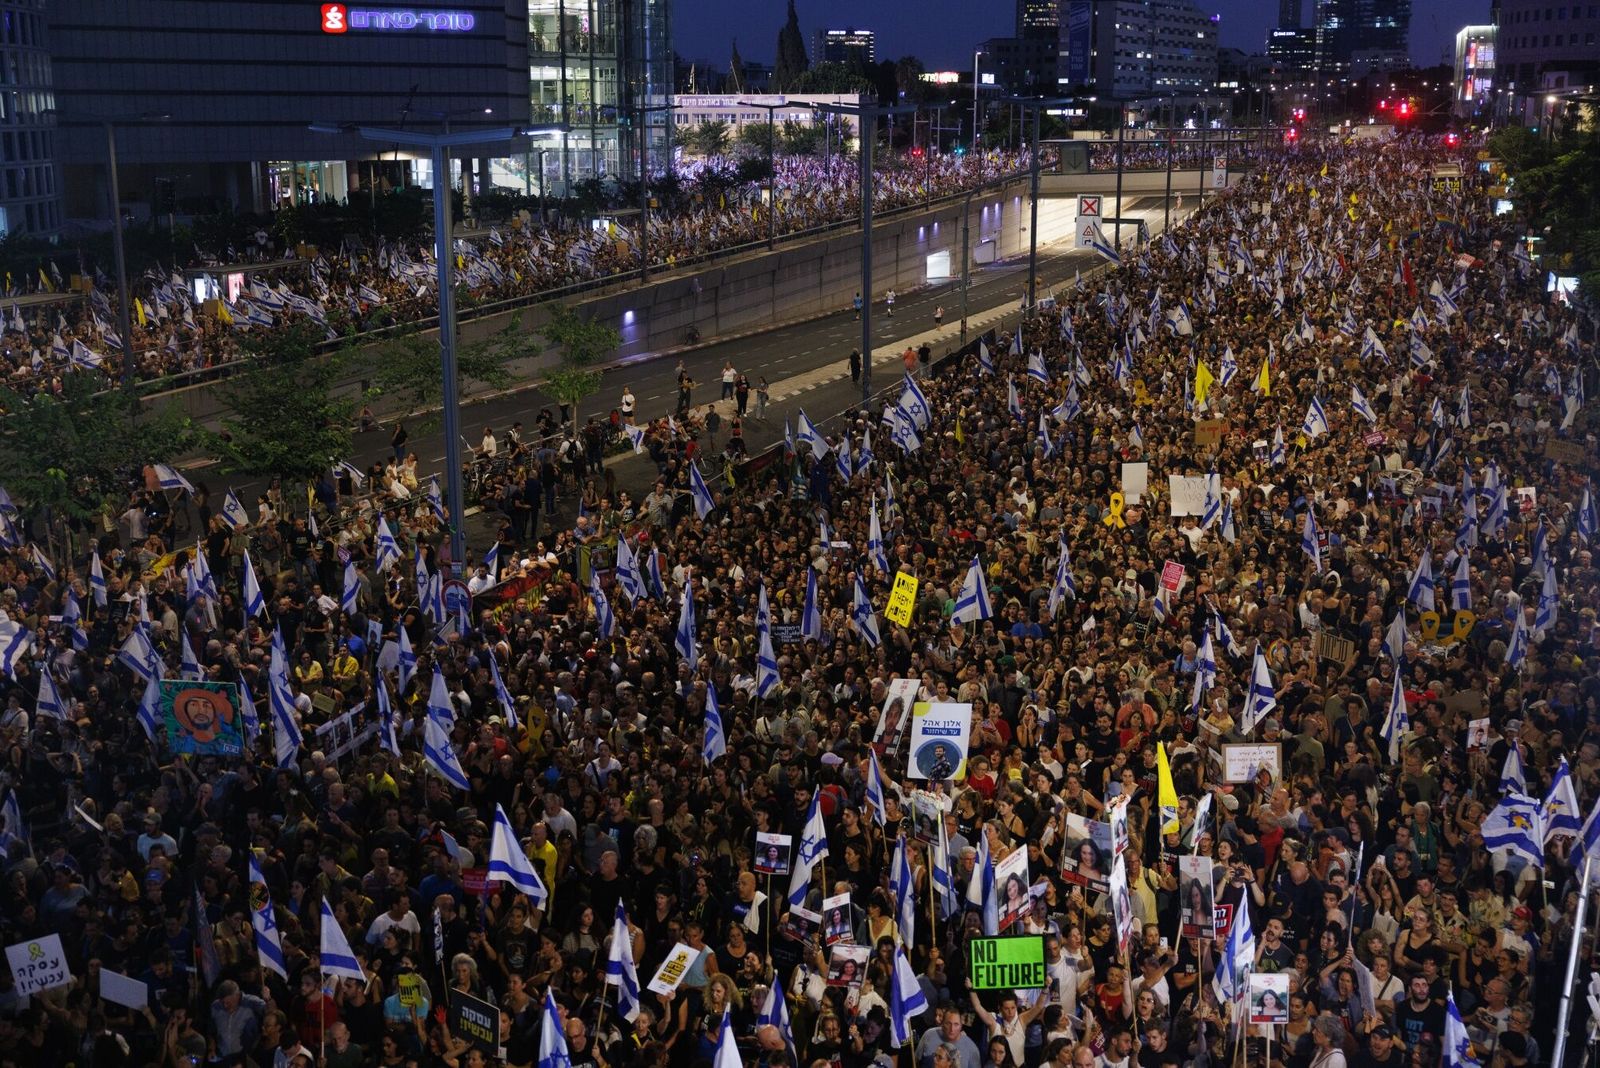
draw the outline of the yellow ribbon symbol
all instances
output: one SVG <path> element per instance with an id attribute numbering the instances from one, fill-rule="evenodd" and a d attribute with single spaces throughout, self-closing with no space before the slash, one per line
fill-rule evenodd
<path id="1" fill-rule="evenodd" d="M 41 945 L 36 942 L 29 944 L 29 954 L 30 960 L 37 960 L 42 959 L 45 955 Z"/>
<path id="2" fill-rule="evenodd" d="M 1453 634 L 1446 641 L 1450 644 L 1458 643 L 1466 640 L 1475 626 L 1476 614 L 1468 610 L 1463 610 L 1456 613 L 1452 621 Z"/>
<path id="3" fill-rule="evenodd" d="M 1434 611 L 1428 611 L 1420 614 L 1420 621 L 1422 638 L 1426 642 L 1432 642 L 1437 639 L 1440 625 L 1440 614 Z"/>
<path id="4" fill-rule="evenodd" d="M 1125 501 L 1123 492 L 1112 492 L 1110 497 L 1109 512 L 1103 519 L 1104 524 L 1110 527 L 1115 527 L 1119 529 L 1126 529 L 1126 523 L 1123 516 Z"/>

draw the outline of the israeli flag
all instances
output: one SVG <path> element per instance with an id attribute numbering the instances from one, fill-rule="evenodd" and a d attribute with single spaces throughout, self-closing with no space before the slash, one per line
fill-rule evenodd
<path id="1" fill-rule="evenodd" d="M 1452 609 L 1458 612 L 1471 610 L 1471 592 L 1470 559 L 1464 551 L 1458 558 L 1457 566 L 1451 582 L 1451 593 Z"/>
<path id="2" fill-rule="evenodd" d="M 427 764 L 449 783 L 460 790 L 470 792 L 471 785 L 457 758 L 448 731 L 429 710 L 430 714 L 426 717 L 423 752 Z"/>
<path id="3" fill-rule="evenodd" d="M 1559 594 L 1557 588 L 1555 569 L 1551 567 L 1546 569 L 1538 602 L 1534 627 L 1535 636 L 1540 639 L 1555 625 L 1559 614 Z"/>
<path id="4" fill-rule="evenodd" d="M 1281 424 L 1276 426 L 1269 459 L 1270 465 L 1274 467 L 1285 465 L 1286 460 L 1286 449 Z"/>
<path id="5" fill-rule="evenodd" d="M 904 376 L 904 387 L 898 402 L 901 409 L 909 416 L 919 435 L 925 432 L 931 424 L 931 407 L 928 400 L 918 384 L 907 372 Z"/>
<path id="6" fill-rule="evenodd" d="M 851 624 L 871 650 L 879 648 L 882 643 L 876 616 L 861 575 L 858 573 L 855 578 L 851 617 Z"/>
<path id="7" fill-rule="evenodd" d="M 1361 359 L 1366 360 L 1377 356 L 1388 362 L 1387 349 L 1369 325 L 1366 329 L 1360 353 Z"/>
<path id="8" fill-rule="evenodd" d="M 965 624 L 993 618 L 993 611 L 988 588 L 976 555 L 972 560 L 955 603 L 951 624 Z"/>
<path id="9" fill-rule="evenodd" d="M 253 853 L 249 857 L 248 870 L 253 932 L 260 966 L 287 980 L 286 962 L 269 890 L 256 857 Z"/>
<path id="10" fill-rule="evenodd" d="M 1022 333 L 1021 325 L 1013 335 L 1009 351 L 1012 356 L 1020 356 L 1023 354 Z"/>
<path id="11" fill-rule="evenodd" d="M 1212 634 L 1208 630 L 1204 635 L 1197 654 L 1196 669 L 1190 704 L 1191 711 L 1198 711 L 1205 691 L 1216 686 L 1217 669 Z"/>
<path id="12" fill-rule="evenodd" d="M 1319 398 L 1313 397 L 1301 427 L 1300 432 L 1309 439 L 1313 440 L 1317 437 L 1328 432 L 1330 428 L 1327 416 Z"/>
<path id="13" fill-rule="evenodd" d="M 1243 655 L 1242 647 L 1238 644 L 1221 615 L 1213 610 L 1212 615 L 1212 632 L 1217 641 L 1221 643 L 1228 655 L 1236 658 Z"/>
<path id="14" fill-rule="evenodd" d="M 756 665 L 757 696 L 762 699 L 770 696 L 780 680 L 775 652 L 772 646 L 770 612 L 764 581 L 759 588 L 756 617 L 756 625 L 758 637 L 758 649 Z"/>
<path id="15" fill-rule="evenodd" d="M 891 974 L 889 1008 L 890 1026 L 890 1046 L 896 1050 L 913 1042 L 912 1018 L 927 1011 L 929 1006 L 926 996 L 906 955 L 905 946 L 897 945 L 894 950 L 894 966 Z"/>
<path id="16" fill-rule="evenodd" d="M 1410 729 L 1410 721 L 1402 681 L 1402 675 L 1398 670 L 1395 674 L 1391 697 L 1386 717 L 1381 733 L 1388 743 L 1388 755 L 1391 763 L 1398 763 L 1402 738 Z"/>
<path id="17" fill-rule="evenodd" d="M 1540 803 L 1524 795 L 1513 793 L 1502 797 L 1491 812 L 1484 818 L 1480 826 L 1480 832 L 1485 848 L 1492 851 L 1503 849 L 1523 857 L 1536 867 L 1544 867 L 1543 844 L 1545 839 Z"/>
<path id="18" fill-rule="evenodd" d="M 341 599 L 341 610 L 348 616 L 356 615 L 360 589 L 360 582 L 354 558 L 346 562 L 343 577 L 343 587 Z"/>
<path id="19" fill-rule="evenodd" d="M 1091 221 L 1086 224 L 1086 234 L 1088 247 L 1113 265 L 1120 266 L 1122 261 L 1119 253 L 1106 239 L 1098 222 Z"/>
<path id="20" fill-rule="evenodd" d="M 1028 356 L 1027 371 L 1027 377 L 1031 378 L 1048 387 L 1051 381 L 1049 373 L 1046 368 L 1043 355 L 1036 350 Z"/>
<path id="21" fill-rule="evenodd" d="M 1219 533 L 1224 540 L 1231 545 L 1237 542 L 1237 533 L 1234 513 L 1229 496 L 1224 495 L 1222 501 L 1222 514 Z"/>
<path id="22" fill-rule="evenodd" d="M 617 986 L 617 1015 L 630 1022 L 637 1020 L 641 1007 L 640 986 L 632 946 L 632 938 L 624 905 L 619 899 L 615 913 L 612 936 L 609 944 L 605 979 L 606 985 Z"/>
<path id="23" fill-rule="evenodd" d="M 152 664 L 160 662 L 144 627 L 136 627 L 123 642 L 117 655 L 117 661 L 145 680 L 157 677 Z M 5 674 L 11 674 L 5 654 L 14 639 L 14 635 L 8 636 L 8 628 L 17 628 L 16 624 L 0 619 L 0 668 L 5 668 Z"/>
<path id="24" fill-rule="evenodd" d="M 623 536 L 618 538 L 615 560 L 615 576 L 617 583 L 631 602 L 638 602 L 644 594 L 643 583 L 639 574 L 636 556 L 627 538 Z"/>
<path id="25" fill-rule="evenodd" d="M 1431 551 L 1425 547 L 1419 556 L 1416 567 L 1411 576 L 1407 594 L 1407 602 L 1416 605 L 1420 611 L 1428 612 L 1435 610 L 1435 589 L 1431 561 Z"/>
<path id="26" fill-rule="evenodd" d="M 965 899 L 968 904 L 976 906 L 981 913 L 981 928 L 984 936 L 993 937 L 999 934 L 999 914 L 993 861 L 988 842 L 988 833 L 978 833 L 977 855 L 974 861 L 974 866 L 966 888 Z"/>
<path id="27" fill-rule="evenodd" d="M 1512 669 L 1520 669 L 1527 656 L 1529 640 L 1529 635 L 1523 610 L 1518 606 L 1514 629 L 1505 651 L 1504 662 L 1505 666 Z"/>
<path id="28" fill-rule="evenodd" d="M 325 896 L 321 901 L 320 918 L 320 969 L 324 976 L 347 978 L 365 983 L 367 978 L 351 949 L 350 945 Z"/>
<path id="29" fill-rule="evenodd" d="M 996 372 L 992 354 L 984 340 L 980 339 L 978 345 L 978 361 L 981 374 L 992 375 Z"/>
<path id="30" fill-rule="evenodd" d="M 868 775 L 865 786 L 865 798 L 867 806 L 871 811 L 875 823 L 881 828 L 886 826 L 886 788 L 876 749 L 868 746 L 869 764 Z"/>
<path id="31" fill-rule="evenodd" d="M 1558 837 L 1577 838 L 1582 830 L 1577 797 L 1573 779 L 1566 758 L 1562 756 L 1546 793 L 1541 811 L 1545 844 Z"/>
<path id="32" fill-rule="evenodd" d="M 195 491 L 193 486 L 183 475 L 173 468 L 164 464 L 153 464 L 152 466 L 159 488 L 165 491 L 180 491 L 193 495 Z"/>
<path id="33" fill-rule="evenodd" d="M 375 542 L 375 562 L 377 570 L 380 574 L 386 573 L 401 562 L 402 555 L 396 539 L 385 518 L 380 515 Z"/>
<path id="34" fill-rule="evenodd" d="M 871 504 L 869 521 L 868 552 L 869 558 L 873 565 L 884 575 L 889 575 L 889 568 L 876 503 L 876 495 L 874 494 Z"/>
<path id="35" fill-rule="evenodd" d="M 548 891 L 533 864 L 518 840 L 502 806 L 496 803 L 487 876 L 490 881 L 504 881 L 530 899 L 533 909 L 544 909 L 549 897 Z"/>
<path id="36" fill-rule="evenodd" d="M 1229 931 L 1228 940 L 1218 964 L 1214 980 L 1214 984 L 1218 1000 L 1227 1003 L 1244 996 L 1248 987 L 1256 953 L 1255 940 L 1250 918 L 1248 900 L 1241 900 L 1238 912 Z"/>
<path id="37" fill-rule="evenodd" d="M 804 906 L 810 886 L 813 869 L 820 860 L 828 856 L 828 842 L 820 808 L 820 792 L 813 792 L 810 808 L 796 850 L 787 901 L 792 906 Z"/>
<path id="38" fill-rule="evenodd" d="M 1454 999 L 1452 989 L 1447 988 L 1447 998 L 1443 1037 L 1442 1068 L 1480 1068 L 1480 1061 L 1472 1055 L 1470 1040 L 1466 1027 Z"/>
<path id="39" fill-rule="evenodd" d="M 1352 384 L 1350 403 L 1353 411 L 1371 424 L 1376 424 L 1378 418 L 1376 413 L 1357 385 Z"/>
<path id="40" fill-rule="evenodd" d="M 404 625 L 397 625 L 398 664 L 397 669 L 399 691 L 403 696 L 417 672 L 418 661 L 410 641 L 409 633 Z"/>
<path id="41" fill-rule="evenodd" d="M 191 681 L 204 681 L 204 671 L 199 663 L 191 645 L 187 628 L 180 626 L 180 676 Z"/>
<path id="42" fill-rule="evenodd" d="M 665 600 L 667 595 L 663 574 L 660 554 L 658 548 L 653 546 L 649 555 L 646 560 L 646 577 L 652 596 L 657 599 Z"/>
<path id="43" fill-rule="evenodd" d="M 1274 686 L 1265 657 L 1258 641 L 1253 658 L 1250 684 L 1245 703 L 1240 715 L 1238 724 L 1241 734 L 1250 735 L 1262 718 L 1277 707 Z"/>
<path id="44" fill-rule="evenodd" d="M 46 717 L 61 721 L 70 719 L 71 705 L 61 696 L 47 663 L 40 666 L 39 675 L 39 688 L 35 706 L 36 717 Z"/>
<path id="45" fill-rule="evenodd" d="M 718 702 L 714 680 L 708 679 L 704 715 L 704 727 L 702 745 L 702 757 L 704 765 L 708 767 L 720 757 L 726 755 L 728 747 L 723 720 Z"/>
<path id="46" fill-rule="evenodd" d="M 1600 533 L 1600 513 L 1597 509 L 1592 492 L 1592 487 L 1586 482 L 1577 513 L 1576 531 L 1583 542 L 1587 545 L 1592 543 Z"/>
<path id="47" fill-rule="evenodd" d="M 677 652 L 686 664 L 691 675 L 696 671 L 698 664 L 698 652 L 695 637 L 696 624 L 692 588 L 692 580 L 686 580 L 683 589 L 679 618 L 675 633 L 674 642 Z"/>
<path id="48" fill-rule="evenodd" d="M 98 608 L 106 608 L 108 601 L 108 587 L 104 574 L 98 551 L 94 549 L 91 554 L 89 583 L 94 602 Z"/>
<path id="49" fill-rule="evenodd" d="M 695 462 L 691 462 L 690 474 L 691 496 L 694 509 L 698 518 L 702 520 L 716 507 L 714 499 Z"/>
<path id="50" fill-rule="evenodd" d="M 1218 385 L 1225 388 L 1239 372 L 1240 369 L 1230 345 L 1226 347 L 1220 363 L 1220 375 L 1218 379 Z"/>
<path id="51" fill-rule="evenodd" d="M 797 414 L 797 437 L 798 443 L 809 447 L 815 460 L 820 460 L 827 456 L 830 450 L 825 440 L 820 432 L 801 408 Z"/>
<path id="52" fill-rule="evenodd" d="M 1069 598 L 1077 600 L 1076 584 L 1071 571 L 1070 553 L 1066 543 L 1063 539 L 1058 544 L 1060 551 L 1052 584 L 1045 610 L 1053 621 L 1062 604 Z"/>
<path id="53" fill-rule="evenodd" d="M 756 1027 L 771 1025 L 775 1027 L 784 1041 L 787 1050 L 794 1063 L 798 1063 L 797 1051 L 787 1009 L 786 1001 L 779 982 L 775 981 L 768 985 L 766 996 L 761 1010 L 756 1019 Z"/>
<path id="54" fill-rule="evenodd" d="M 1220 520 L 1222 507 L 1221 477 L 1213 467 L 1206 476 L 1201 523 L 1201 530 L 1208 529 Z"/>
<path id="55" fill-rule="evenodd" d="M 822 622 L 818 601 L 817 578 L 815 568 L 808 566 L 801 625 L 802 639 L 820 642 L 822 638 Z"/>
<path id="56" fill-rule="evenodd" d="M 1314 508 L 1308 500 L 1307 512 L 1304 521 L 1301 542 L 1301 549 L 1311 561 L 1315 572 L 1320 573 L 1323 567 L 1320 552 L 1320 543 L 1317 526 L 1314 514 Z"/>

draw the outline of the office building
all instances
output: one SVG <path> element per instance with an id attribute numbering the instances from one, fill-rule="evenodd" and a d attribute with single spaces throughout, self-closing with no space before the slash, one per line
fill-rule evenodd
<path id="1" fill-rule="evenodd" d="M 1514 92 L 1519 97 L 1527 97 L 1550 90 L 1561 90 L 1600 83 L 1600 4 L 1586 3 L 1556 5 L 1528 0 L 1500 0 L 1495 41 L 1496 76 L 1500 87 Z"/>
<path id="2" fill-rule="evenodd" d="M 1016 0 L 1015 19 L 1015 37 L 1020 38 L 1032 38 L 1047 39 L 1053 43 L 1059 35 L 1060 15 L 1059 0 Z"/>
<path id="3" fill-rule="evenodd" d="M 841 29 L 819 29 L 815 31 L 813 54 L 810 60 L 814 63 L 839 63 L 854 67 L 864 67 L 876 63 L 875 38 L 873 31 L 851 28 Z"/>
<path id="4" fill-rule="evenodd" d="M 1299 29 L 1302 25 L 1302 17 L 1304 5 L 1304 0 L 1279 0 L 1279 14 L 1277 27 L 1283 29 Z"/>
<path id="5" fill-rule="evenodd" d="M 1207 91 L 1216 84 L 1218 17 L 1206 14 L 1190 0 L 1069 0 L 1063 17 L 1058 47 L 1059 85 L 1065 91 L 1089 90 L 1099 96 L 1122 100 Z"/>
<path id="6" fill-rule="evenodd" d="M 534 188 L 531 160 L 541 160 L 552 190 L 595 173 L 637 172 L 637 145 L 647 142 L 654 157 L 667 144 L 672 71 L 667 0 L 452 0 L 435 8 L 368 6 L 356 3 L 193 3 L 182 0 L 72 0 L 54 5 L 51 32 L 56 91 L 62 112 L 57 150 L 71 215 L 105 214 L 102 131 L 79 113 L 159 113 L 164 119 L 120 128 L 118 146 L 124 203 L 146 200 L 158 179 L 172 181 L 179 204 L 264 208 L 361 195 L 378 188 L 434 183 L 426 153 L 366 142 L 353 133 L 330 135 L 309 131 L 311 121 L 442 131 L 566 121 L 570 133 L 485 147 L 457 165 L 474 187 Z M 664 109 L 641 120 L 640 105 Z"/>
<path id="7" fill-rule="evenodd" d="M 994 75 L 994 83 L 1008 93 L 1034 96 L 1054 94 L 1057 81 L 1058 50 L 1054 36 L 1046 38 L 1036 37 L 991 38 L 980 43 L 982 73 Z"/>
<path id="8" fill-rule="evenodd" d="M 1457 117 L 1468 117 L 1491 104 L 1490 95 L 1495 87 L 1496 53 L 1496 28 L 1492 25 L 1464 26 L 1455 36 L 1452 111 Z"/>
<path id="9" fill-rule="evenodd" d="M 1411 0 L 1315 0 L 1316 72 L 1321 77 L 1350 77 L 1354 63 L 1362 75 L 1409 65 L 1408 54 Z"/>
<path id="10" fill-rule="evenodd" d="M 55 155 L 57 134 L 51 112 L 56 105 L 52 87 L 52 66 L 47 44 L 47 27 L 43 0 L 0 0 L 0 60 L 4 65 L 5 92 L 0 93 L 0 144 L 3 148 L 0 184 L 0 237 L 18 235 L 49 237 L 61 227 L 61 205 Z"/>
<path id="11" fill-rule="evenodd" d="M 1269 31 L 1266 46 L 1266 55 L 1272 66 L 1273 76 L 1277 81 L 1293 83 L 1308 80 L 1314 75 L 1317 60 L 1316 33 L 1314 28 L 1296 27 L 1292 28 L 1280 27 Z"/>

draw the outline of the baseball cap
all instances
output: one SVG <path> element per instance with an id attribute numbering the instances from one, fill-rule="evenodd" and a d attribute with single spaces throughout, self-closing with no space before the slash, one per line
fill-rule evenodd
<path id="1" fill-rule="evenodd" d="M 1386 1025 L 1380 1024 L 1370 1032 L 1370 1036 L 1376 1038 L 1392 1039 L 1394 1036 L 1392 1030 Z"/>

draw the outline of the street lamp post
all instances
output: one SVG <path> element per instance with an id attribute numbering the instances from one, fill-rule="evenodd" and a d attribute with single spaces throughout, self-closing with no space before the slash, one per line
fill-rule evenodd
<path id="1" fill-rule="evenodd" d="M 973 78 L 973 128 L 972 149 L 976 153 L 979 133 L 979 100 L 980 78 L 980 57 L 986 53 L 982 50 L 975 50 L 974 55 Z"/>
<path id="2" fill-rule="evenodd" d="M 775 148 L 776 142 L 775 111 L 805 109 L 800 106 L 787 103 L 770 104 L 739 100 L 737 105 L 765 109 L 768 114 L 768 162 L 769 166 L 768 187 L 769 231 L 768 246 L 770 250 L 775 248 L 776 236 Z"/>
<path id="3" fill-rule="evenodd" d="M 121 387 L 130 393 L 135 387 L 136 365 L 131 328 L 131 300 L 127 278 L 115 128 L 117 123 L 160 122 L 171 118 L 167 113 L 141 113 L 118 116 L 109 116 L 61 110 L 52 113 L 57 117 L 97 123 L 102 127 L 106 139 L 109 194 L 114 258 L 118 287 L 118 326 L 123 358 Z"/>
<path id="4" fill-rule="evenodd" d="M 928 136 L 924 145 L 924 190 L 925 206 L 931 204 L 931 157 L 933 146 L 936 141 L 936 131 L 943 127 L 935 124 L 931 115 L 928 127 Z M 938 118 L 942 119 L 942 113 L 949 105 L 948 101 L 926 105 Z"/>
<path id="5" fill-rule="evenodd" d="M 668 104 L 641 106 L 635 108 L 639 116 L 638 136 L 640 159 L 639 169 L 640 187 L 640 233 L 638 238 L 640 247 L 640 282 L 642 286 L 648 279 L 649 259 L 648 249 L 649 203 L 647 162 L 648 156 L 648 129 L 646 125 L 646 116 L 653 113 L 670 112 L 675 105 Z"/>
<path id="6" fill-rule="evenodd" d="M 493 107 L 444 110 L 419 109 L 418 113 L 435 119 L 441 122 L 444 133 L 448 136 L 452 133 L 451 123 L 452 119 L 470 116 L 489 116 L 493 114 Z M 473 194 L 470 164 L 467 159 L 463 158 L 462 182 L 464 207 L 471 204 L 473 200 Z M 446 167 L 450 163 L 446 154 Z M 451 184 L 448 180 L 447 186 Z"/>
<path id="7" fill-rule="evenodd" d="M 409 130 L 317 123 L 310 126 L 315 133 L 357 133 L 362 139 L 429 149 L 434 177 L 434 226 L 440 349 L 441 355 L 443 426 L 451 541 L 451 565 L 456 577 L 462 575 L 465 556 L 464 516 L 465 506 L 460 453 L 460 403 L 455 341 L 456 325 L 453 286 L 453 237 L 447 161 L 450 148 L 507 141 L 529 135 L 565 131 L 565 126 L 501 127 L 452 133 L 432 134 Z"/>
<path id="8" fill-rule="evenodd" d="M 871 399 L 872 360 L 871 329 L 872 305 L 872 211 L 873 189 L 872 154 L 877 118 L 884 115 L 915 113 L 916 105 L 883 106 L 860 103 L 855 105 L 833 104 L 818 104 L 816 109 L 832 114 L 857 115 L 859 123 L 858 138 L 860 146 L 862 225 L 862 266 L 861 271 L 862 313 L 861 317 L 862 359 L 861 396 L 863 405 Z"/>

